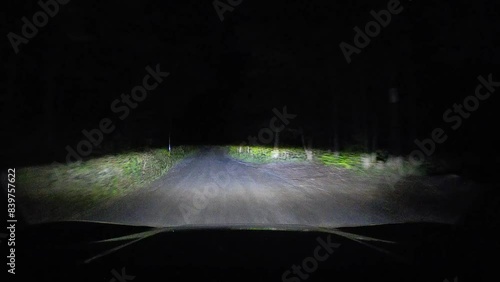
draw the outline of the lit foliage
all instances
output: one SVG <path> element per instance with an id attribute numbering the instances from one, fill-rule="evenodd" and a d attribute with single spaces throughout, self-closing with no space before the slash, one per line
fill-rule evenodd
<path id="1" fill-rule="evenodd" d="M 319 159 L 323 164 L 328 165 L 335 166 L 340 168 L 351 169 L 360 169 L 362 166 L 360 154 L 352 153 L 343 153 L 336 155 L 332 153 L 324 153 L 320 155 Z"/>
<path id="2" fill-rule="evenodd" d="M 138 152 L 130 152 L 105 156 L 78 163 L 45 165 L 41 166 L 19 168 L 18 184 L 24 189 L 19 189 L 19 194 L 26 203 L 27 207 L 36 209 L 38 205 L 43 204 L 52 207 L 50 219 L 54 220 L 65 214 L 72 214 L 67 210 L 80 211 L 89 208 L 98 203 L 103 202 L 145 186 L 160 177 L 184 157 L 195 152 L 195 147 L 179 147 L 174 148 L 170 153 L 167 149 L 150 149 Z"/>
<path id="3" fill-rule="evenodd" d="M 284 148 L 274 149 L 273 147 L 255 146 L 229 146 L 229 155 L 237 159 L 244 161 L 258 163 L 266 163 L 280 161 L 305 161 L 307 157 L 303 149 L 299 148 Z"/>

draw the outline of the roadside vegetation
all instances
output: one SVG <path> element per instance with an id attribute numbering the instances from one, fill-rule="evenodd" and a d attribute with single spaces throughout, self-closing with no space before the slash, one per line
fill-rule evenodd
<path id="1" fill-rule="evenodd" d="M 234 158 L 242 161 L 254 163 L 266 163 L 286 161 L 290 162 L 291 161 L 307 161 L 307 156 L 303 149 L 299 148 L 281 148 L 276 151 L 273 147 L 257 146 L 229 146 L 228 149 L 229 155 Z"/>
<path id="2" fill-rule="evenodd" d="M 25 214 L 33 215 L 42 214 L 36 211 L 41 208 L 45 217 L 52 220 L 60 218 L 66 218 L 70 215 L 85 211 L 101 203 L 114 199 L 141 188 L 157 179 L 168 171 L 178 162 L 196 151 L 195 147 L 180 146 L 173 148 L 171 152 L 166 149 L 148 149 L 104 156 L 78 163 L 62 164 L 53 164 L 20 168 L 18 174 L 18 194 L 23 207 L 31 209 Z M 34 221 L 44 220 L 42 217 Z"/>
<path id="3" fill-rule="evenodd" d="M 420 165 L 414 165 L 406 158 L 389 156 L 382 160 L 379 160 L 376 153 L 368 153 L 356 151 L 349 151 L 334 153 L 327 150 L 315 149 L 308 150 L 310 153 L 309 159 L 305 150 L 301 148 L 283 148 L 275 149 L 272 147 L 246 146 L 229 146 L 229 155 L 234 158 L 242 161 L 254 163 L 291 162 L 306 162 L 308 161 L 329 167 L 346 170 L 358 173 L 367 174 L 369 173 L 374 175 L 381 174 L 397 174 L 401 176 L 412 175 L 424 175 L 428 168 L 428 164 Z"/>

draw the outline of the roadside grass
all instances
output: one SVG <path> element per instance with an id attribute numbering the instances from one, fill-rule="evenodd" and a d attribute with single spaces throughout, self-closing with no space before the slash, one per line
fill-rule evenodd
<path id="1" fill-rule="evenodd" d="M 232 157 L 239 160 L 252 163 L 260 163 L 260 164 L 276 162 L 298 162 L 307 160 L 306 154 L 303 149 L 299 148 L 280 148 L 277 150 L 272 147 L 256 146 L 228 146 L 228 154 Z"/>
<path id="2" fill-rule="evenodd" d="M 149 149 L 105 156 L 77 163 L 63 164 L 53 164 L 20 168 L 18 172 L 18 186 L 17 193 L 20 198 L 20 203 L 24 208 L 27 215 L 35 217 L 35 221 L 55 220 L 77 214 L 102 203 L 122 196 L 143 187 L 157 179 L 173 167 L 177 162 L 197 151 L 194 147 L 180 146 L 172 149 L 170 153 L 165 149 Z"/>
<path id="3" fill-rule="evenodd" d="M 337 154 L 321 149 L 312 149 L 313 163 L 348 171 L 360 175 L 372 177 L 396 177 L 398 178 L 413 175 L 425 175 L 429 164 L 417 165 L 412 164 L 407 158 L 399 157 L 389 157 L 386 162 L 376 161 L 374 155 L 365 152 L 353 150 L 344 151 Z M 247 162 L 260 164 L 278 162 L 307 162 L 307 155 L 303 148 L 280 148 L 277 150 L 272 147 L 254 146 L 228 146 L 230 156 L 236 159 Z"/>
<path id="4" fill-rule="evenodd" d="M 407 159 L 409 158 L 391 156 L 390 155 L 386 161 L 377 161 L 375 154 L 354 151 L 340 152 L 336 154 L 323 150 L 316 150 L 315 153 L 319 162 L 324 165 L 348 170 L 367 176 L 394 176 L 399 177 L 425 175 L 428 165 L 427 163 L 420 165 L 414 164 Z"/>
<path id="5" fill-rule="evenodd" d="M 345 153 L 341 153 L 337 155 L 329 152 L 317 150 L 315 152 L 318 156 L 318 160 L 323 164 L 327 166 L 331 166 L 348 169 L 359 170 L 363 168 L 362 165 L 361 155 L 357 153 L 351 153 L 353 152 Z"/>

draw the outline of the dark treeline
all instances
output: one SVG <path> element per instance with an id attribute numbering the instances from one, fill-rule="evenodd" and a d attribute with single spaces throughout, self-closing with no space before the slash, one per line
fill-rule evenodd
<path id="1" fill-rule="evenodd" d="M 342 41 L 353 45 L 355 25 L 363 28 L 372 18 L 369 11 L 385 9 L 388 1 L 346 1 L 279 1 L 265 2 L 247 1 L 225 15 L 225 20 L 221 22 L 210 1 L 202 4 L 197 1 L 147 1 L 138 3 L 118 1 L 81 1 L 68 3 L 29 43 L 20 45 L 20 53 L 15 55 L 7 39 L 2 42 L 2 53 L 6 55 L 5 91 L 2 95 L 2 136 L 8 136 L 4 160 L 15 162 L 47 161 L 64 158 L 66 145 L 74 147 L 85 137 L 81 131 L 96 129 L 103 118 L 111 118 L 116 129 L 104 135 L 102 143 L 94 148 L 95 154 L 146 146 L 166 146 L 170 137 L 172 144 L 217 144 L 240 143 L 269 125 L 274 108 L 281 110 L 286 106 L 289 112 L 297 115 L 282 135 L 281 143 L 301 146 L 301 140 L 294 130 L 301 130 L 314 146 L 338 150 L 387 150 L 395 154 L 407 154 L 415 148 L 415 139 L 429 138 L 433 129 L 442 127 L 450 138 L 436 150 L 451 154 L 468 151 L 489 155 L 495 142 L 490 136 L 495 127 L 495 96 L 485 101 L 456 131 L 449 128 L 455 123 L 443 121 L 443 113 L 475 92 L 479 74 L 486 78 L 491 72 L 499 81 L 496 33 L 491 25 L 498 16 L 496 1 L 483 1 L 472 4 L 465 1 L 443 1 L 428 3 L 401 1 L 404 11 L 393 16 L 390 23 L 348 64 L 339 46 Z M 122 120 L 110 106 L 122 93 L 129 94 L 133 87 L 142 83 L 147 66 L 157 66 L 171 74 Z M 29 17 L 40 8 L 34 3 L 15 2 L 8 8 L 13 12 L 4 18 L 6 31 L 20 34 L 23 16 Z"/>

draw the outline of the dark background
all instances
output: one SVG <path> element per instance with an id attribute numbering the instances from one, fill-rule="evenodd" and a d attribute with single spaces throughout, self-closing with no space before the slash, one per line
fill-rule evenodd
<path id="1" fill-rule="evenodd" d="M 268 125 L 274 108 L 298 115 L 286 128 L 301 129 L 314 146 L 339 150 L 358 149 L 370 150 L 383 149 L 403 154 L 415 149 L 414 138 L 428 138 L 432 129 L 443 126 L 450 139 L 437 148 L 439 154 L 475 155 L 482 163 L 498 163 L 497 112 L 498 97 L 496 92 L 454 132 L 443 121 L 442 114 L 455 103 L 461 103 L 466 96 L 474 94 L 478 76 L 491 74 L 499 81 L 499 1 L 401 1 L 404 9 L 399 15 L 393 15 L 391 23 L 358 55 L 353 55 L 351 64 L 347 63 L 339 47 L 341 41 L 353 44 L 355 26 L 362 28 L 373 19 L 369 11 L 386 9 L 388 1 L 244 1 L 232 11 L 224 14 L 225 20 L 221 22 L 211 1 L 91 1 L 73 0 L 61 6 L 59 13 L 26 44 L 21 44 L 19 54 L 15 54 L 6 36 L 0 44 L 4 73 L 1 77 L 2 161 L 10 166 L 65 159 L 67 145 L 73 147 L 84 138 L 81 130 L 97 128 L 100 120 L 106 117 L 112 118 L 118 128 L 111 134 L 105 135 L 102 148 L 95 148 L 95 155 L 147 146 L 167 146 L 169 133 L 173 144 L 238 144 Z M 157 64 L 172 74 L 121 122 L 110 108 L 111 102 L 141 83 L 148 65 L 153 67 Z M 31 18 L 40 8 L 35 1 L 9 1 L 2 9 L 2 32 L 21 34 L 22 16 Z M 400 101 L 395 109 L 389 102 L 388 91 L 393 87 L 399 88 Z M 301 146 L 299 138 L 283 134 L 282 143 Z M 394 135 L 400 142 L 394 147 Z M 398 123 L 392 123 L 397 113 Z"/>

